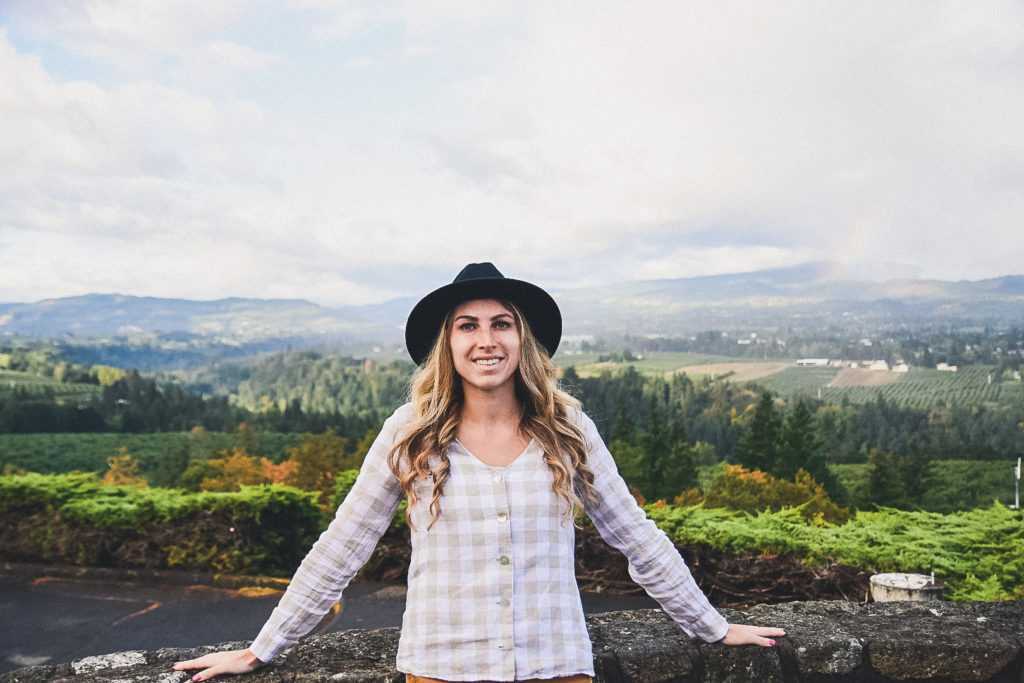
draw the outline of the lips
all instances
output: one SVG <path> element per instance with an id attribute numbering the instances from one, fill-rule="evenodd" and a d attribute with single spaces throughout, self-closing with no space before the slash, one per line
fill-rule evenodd
<path id="1" fill-rule="evenodd" d="M 491 366 L 495 365 L 500 362 L 501 358 L 484 358 L 482 359 L 477 359 L 473 361 L 475 364 L 483 366 Z"/>

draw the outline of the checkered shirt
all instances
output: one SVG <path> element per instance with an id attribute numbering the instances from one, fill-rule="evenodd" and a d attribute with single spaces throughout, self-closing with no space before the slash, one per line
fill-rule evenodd
<path id="1" fill-rule="evenodd" d="M 407 599 L 396 667 L 402 672 L 453 681 L 505 681 L 594 673 L 591 647 L 574 573 L 574 527 L 565 514 L 564 500 L 552 491 L 552 474 L 534 442 L 507 467 L 488 467 L 457 442 L 449 450 L 450 475 L 444 486 L 439 520 L 429 529 L 432 482 L 422 479 L 414 485 L 420 502 L 409 512 L 414 526 Z M 387 453 L 412 417 L 412 407 L 406 404 L 390 417 L 370 450 L 356 482 L 333 521 L 303 561 L 287 591 L 250 649 L 265 662 L 312 629 L 363 565 L 390 522 L 403 494 L 387 464 Z M 589 417 L 580 415 L 600 503 L 585 510 L 604 539 L 628 557 L 630 575 L 653 596 L 687 634 L 711 641 L 723 638 L 729 625 L 704 597 L 672 543 L 638 507 Z"/>

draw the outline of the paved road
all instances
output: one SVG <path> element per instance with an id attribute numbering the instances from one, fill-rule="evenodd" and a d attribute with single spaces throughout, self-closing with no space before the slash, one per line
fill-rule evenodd
<path id="1" fill-rule="evenodd" d="M 33 665 L 68 661 L 86 656 L 133 649 L 153 650 L 163 647 L 183 647 L 252 639 L 277 603 L 279 593 L 227 589 L 202 585 L 164 584 L 9 574 L 0 573 L 0 672 Z M 345 607 L 330 629 L 369 628 L 400 625 L 404 604 L 404 591 L 401 587 L 354 583 L 345 592 Z M 589 612 L 657 606 L 646 596 L 627 597 L 584 595 L 584 608 Z"/>

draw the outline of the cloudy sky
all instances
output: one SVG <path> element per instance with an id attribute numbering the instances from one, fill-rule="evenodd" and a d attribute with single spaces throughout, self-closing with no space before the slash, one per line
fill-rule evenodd
<path id="1" fill-rule="evenodd" d="M 235 296 L 303 298 L 330 305 L 365 303 L 422 293 L 448 281 L 468 261 L 492 260 L 507 274 L 555 287 L 748 271 L 828 259 L 835 277 L 979 279 L 1024 271 L 1024 4 L 1015 1 L 695 2 L 543 2 L 472 0 L 290 0 L 1 0 L 0 5 L 0 301 L 26 301 L 96 292 L 205 299 Z"/>

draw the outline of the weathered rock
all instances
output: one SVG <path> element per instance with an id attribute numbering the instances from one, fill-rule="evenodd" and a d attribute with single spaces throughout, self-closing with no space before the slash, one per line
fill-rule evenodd
<path id="1" fill-rule="evenodd" d="M 602 672 L 595 669 L 596 679 L 603 681 L 627 680 L 639 683 L 695 679 L 696 663 L 700 656 L 693 642 L 660 610 L 639 610 L 626 612 L 615 612 L 593 615 L 587 619 L 596 662 L 600 660 Z"/>
<path id="2" fill-rule="evenodd" d="M 853 631 L 836 620 L 835 615 L 850 610 L 862 610 L 862 606 L 838 602 L 796 602 L 770 606 L 758 606 L 749 611 L 750 619 L 746 621 L 760 625 L 772 625 L 786 630 L 787 638 L 778 640 L 791 646 L 797 676 L 803 679 L 812 679 L 817 677 L 853 675 L 864 663 L 864 647 Z"/>
<path id="3" fill-rule="evenodd" d="M 799 602 L 755 607 L 745 612 L 721 610 L 730 621 L 778 626 L 788 631 L 774 648 L 724 646 L 691 640 L 659 609 L 590 615 L 588 622 L 594 646 L 595 680 L 601 683 L 707 682 L 782 682 L 989 681 L 996 683 L 1024 683 L 1024 602 L 957 604 L 945 602 L 856 604 L 843 602 Z M 399 630 L 393 629 L 341 631 L 308 638 L 271 664 L 237 680 L 253 683 L 369 682 L 398 683 L 404 678 L 393 668 Z M 175 661 L 195 658 L 211 651 L 244 647 L 247 643 L 228 643 L 216 646 L 123 653 L 81 659 L 65 664 L 24 668 L 0 676 L 0 683 L 185 683 L 193 674 L 170 669 Z"/>

